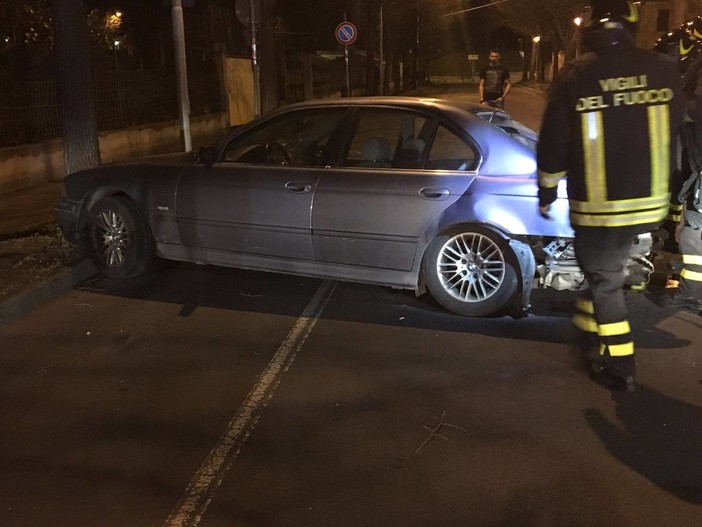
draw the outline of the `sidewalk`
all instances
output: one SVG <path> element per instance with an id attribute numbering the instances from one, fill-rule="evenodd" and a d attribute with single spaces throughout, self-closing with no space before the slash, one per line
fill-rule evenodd
<path id="1" fill-rule="evenodd" d="M 0 191 L 0 241 L 25 236 L 51 228 L 57 222 L 53 207 L 62 195 L 63 187 L 62 183 L 44 181 L 30 186 L 5 192 Z"/>

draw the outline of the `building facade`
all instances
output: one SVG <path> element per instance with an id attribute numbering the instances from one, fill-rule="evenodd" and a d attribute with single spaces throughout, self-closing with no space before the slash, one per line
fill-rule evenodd
<path id="1" fill-rule="evenodd" d="M 647 48 L 652 47 L 660 36 L 675 29 L 695 16 L 702 15 L 701 3 L 694 0 L 650 0 L 641 3 L 637 37 L 637 43 L 640 47 Z"/>

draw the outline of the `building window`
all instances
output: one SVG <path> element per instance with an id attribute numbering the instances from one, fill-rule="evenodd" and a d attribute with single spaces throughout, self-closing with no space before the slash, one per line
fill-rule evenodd
<path id="1" fill-rule="evenodd" d="M 657 32 L 665 32 L 669 31 L 670 15 L 670 9 L 658 9 L 657 24 Z"/>

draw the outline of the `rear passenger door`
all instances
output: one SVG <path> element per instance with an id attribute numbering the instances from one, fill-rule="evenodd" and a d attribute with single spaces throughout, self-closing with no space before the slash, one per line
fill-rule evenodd
<path id="1" fill-rule="evenodd" d="M 318 182 L 315 194 L 312 218 L 313 242 L 316 261 L 397 270 L 412 270 L 418 241 L 430 223 L 464 194 L 476 175 L 477 148 L 431 116 L 410 110 L 391 108 L 365 108 L 357 111 L 351 132 L 340 158 L 339 164 L 324 171 Z"/>

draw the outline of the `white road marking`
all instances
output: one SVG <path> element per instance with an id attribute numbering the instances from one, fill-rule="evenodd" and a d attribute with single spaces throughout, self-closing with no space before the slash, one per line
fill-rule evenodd
<path id="1" fill-rule="evenodd" d="M 315 294 L 278 349 L 266 368 L 260 376 L 259 381 L 251 390 L 216 445 L 212 449 L 192 479 L 181 498 L 163 525 L 167 527 L 196 527 L 209 505 L 229 468 L 238 455 L 280 382 L 280 376 L 288 369 L 314 327 L 335 289 L 336 282 L 325 281 L 319 287 Z"/>

